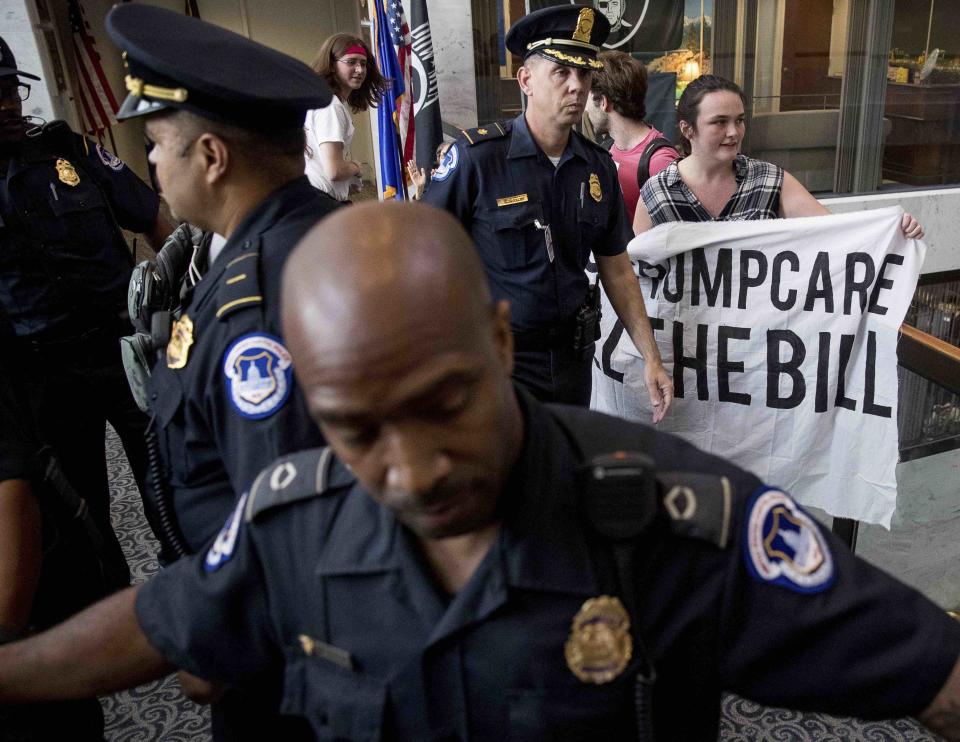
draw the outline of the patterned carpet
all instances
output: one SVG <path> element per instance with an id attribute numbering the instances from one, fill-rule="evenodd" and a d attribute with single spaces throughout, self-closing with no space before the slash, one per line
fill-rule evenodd
<path id="1" fill-rule="evenodd" d="M 937 740 L 910 719 L 882 722 L 871 722 L 764 707 L 735 696 L 724 698 L 720 737 L 721 741 L 790 742 L 924 742 Z M 208 715 L 205 709 L 184 698 L 174 677 L 101 699 L 107 720 L 106 739 L 110 742 L 206 742 L 210 739 Z M 146 525 L 135 485 L 118 440 L 111 430 L 108 436 L 108 462 L 111 478 L 113 523 L 125 550 L 136 583 L 144 581 L 157 571 L 156 543 Z"/>

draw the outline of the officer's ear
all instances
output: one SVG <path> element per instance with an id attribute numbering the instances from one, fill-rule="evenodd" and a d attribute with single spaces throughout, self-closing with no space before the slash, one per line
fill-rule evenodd
<path id="1" fill-rule="evenodd" d="M 513 356 L 514 350 L 514 341 L 511 326 L 511 316 L 509 300 L 498 300 L 493 307 L 492 326 L 496 353 L 507 376 L 512 374 L 514 360 Z"/>
<path id="2" fill-rule="evenodd" d="M 537 57 L 531 55 L 517 71 L 517 80 L 522 92 L 527 96 L 531 95 L 532 88 L 531 84 L 532 72 L 531 62 Z"/>
<path id="3" fill-rule="evenodd" d="M 219 182 L 224 176 L 229 168 L 231 160 L 231 153 L 229 147 L 225 141 L 214 133 L 206 132 L 199 136 L 196 144 L 199 155 L 203 158 L 207 184 L 213 185 Z"/>

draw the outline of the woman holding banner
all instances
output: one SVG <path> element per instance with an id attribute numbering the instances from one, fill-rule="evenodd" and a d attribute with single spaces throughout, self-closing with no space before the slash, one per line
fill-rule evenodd
<path id="1" fill-rule="evenodd" d="M 359 37 L 345 33 L 338 33 L 327 39 L 321 47 L 313 64 L 314 71 L 325 78 L 334 94 L 331 104 L 324 108 L 307 112 L 305 123 L 307 141 L 305 172 L 312 185 L 342 202 L 348 199 L 352 187 L 359 189 L 361 168 L 359 163 L 350 159 L 350 147 L 354 133 L 351 112 L 356 113 L 375 106 L 387 83 L 378 70 L 372 52 Z"/>
<path id="2" fill-rule="evenodd" d="M 678 102 L 677 115 L 681 149 L 686 156 L 667 167 L 643 186 L 633 225 L 636 235 L 660 224 L 673 221 L 733 221 L 826 215 L 831 213 L 811 195 L 797 179 L 777 165 L 747 157 L 739 152 L 745 131 L 745 97 L 738 85 L 719 76 L 703 75 L 689 84 Z M 906 237 L 920 239 L 924 230 L 913 216 L 904 213 L 900 227 Z"/>

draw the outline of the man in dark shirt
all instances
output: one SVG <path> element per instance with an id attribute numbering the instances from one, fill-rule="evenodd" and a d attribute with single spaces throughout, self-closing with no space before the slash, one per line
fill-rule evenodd
<path id="1" fill-rule="evenodd" d="M 159 198 L 118 157 L 74 132 L 62 121 L 31 129 L 21 112 L 31 87 L 23 79 L 40 79 L 17 69 L 10 47 L 0 38 L 0 309 L 8 318 L 18 341 L 14 345 L 21 371 L 47 378 L 40 428 L 45 440 L 55 448 L 69 479 L 88 501 L 95 519 L 109 535 L 115 552 L 122 553 L 110 530 L 109 499 L 105 458 L 105 425 L 108 420 L 120 435 L 138 485 L 143 485 L 146 466 L 144 435 L 146 418 L 133 401 L 122 366 L 119 338 L 131 331 L 126 311 L 126 292 L 133 259 L 120 227 L 145 234 L 156 248 L 173 227 L 159 215 Z"/>
<path id="2" fill-rule="evenodd" d="M 281 454 L 323 442 L 293 381 L 292 360 L 284 343 L 279 317 L 280 277 L 285 260 L 301 236 L 339 204 L 311 186 L 303 172 L 304 112 L 327 105 L 332 95 L 324 80 L 302 62 L 212 24 L 154 7 L 133 4 L 116 6 L 107 17 L 107 30 L 129 64 L 128 95 L 117 117 L 145 116 L 146 133 L 153 144 L 150 156 L 163 197 L 177 218 L 227 239 L 201 280 L 187 294 L 147 385 L 152 425 L 165 471 L 156 478 L 157 511 L 171 515 L 177 550 L 188 554 L 202 549 L 214 536 L 242 492 L 264 466 Z M 274 735 L 291 740 L 293 733 L 275 718 L 279 682 L 269 679 L 244 695 L 229 693 L 215 704 L 212 716 L 216 739 L 262 739 Z"/>
<path id="3" fill-rule="evenodd" d="M 589 93 L 592 70 L 602 68 L 595 55 L 611 28 L 605 16 L 592 8 L 568 5 L 535 11 L 514 23 L 506 37 L 507 48 L 524 60 L 517 80 L 528 101 L 525 112 L 509 122 L 485 125 L 465 132 L 447 151 L 422 198 L 424 202 L 451 211 L 470 233 L 483 261 L 494 298 L 510 300 L 515 341 L 514 378 L 540 400 L 587 405 L 591 395 L 594 325 L 582 321 L 592 314 L 585 269 L 592 252 L 605 292 L 645 361 L 644 378 L 655 410 L 654 422 L 661 420 L 672 400 L 672 381 L 664 368 L 625 248 L 632 236 L 615 168 L 607 152 L 572 129 L 580 122 Z"/>
<path id="4" fill-rule="evenodd" d="M 284 666 L 284 712 L 308 719 L 318 739 L 454 739 L 589 740 L 632 739 L 651 726 L 660 740 L 716 739 L 721 691 L 729 689 L 760 702 L 876 718 L 912 714 L 951 740 L 960 740 L 960 626 L 922 596 L 852 555 L 786 495 L 731 464 L 650 428 L 571 407 L 544 406 L 512 385 L 509 305 L 492 301 L 470 239 L 450 217 L 424 206 L 363 204 L 342 210 L 308 235 L 289 260 L 284 281 L 284 326 L 310 409 L 332 446 L 282 457 L 258 477 L 205 555 L 181 560 L 145 586 L 127 591 L 42 637 L 0 648 L 0 700 L 58 697 L 111 690 L 154 677 L 175 665 L 221 680 L 243 679 L 268 666 Z M 415 230 L 419 240 L 396 243 L 395 235 Z"/>

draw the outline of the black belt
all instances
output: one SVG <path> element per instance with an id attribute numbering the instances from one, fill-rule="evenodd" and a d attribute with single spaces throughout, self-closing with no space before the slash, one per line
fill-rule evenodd
<path id="1" fill-rule="evenodd" d="M 573 344 L 575 327 L 573 323 L 564 323 L 564 324 L 533 330 L 525 331 L 513 330 L 514 348 L 518 351 L 541 351 L 559 348 L 571 348 Z"/>

